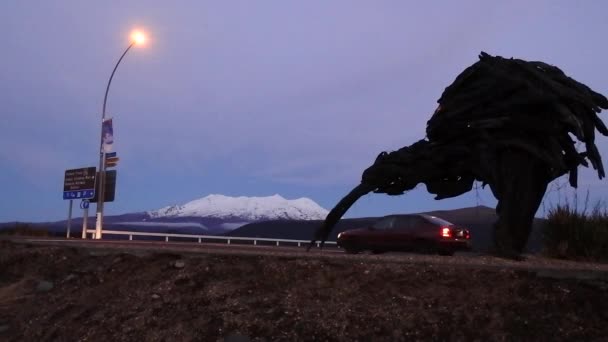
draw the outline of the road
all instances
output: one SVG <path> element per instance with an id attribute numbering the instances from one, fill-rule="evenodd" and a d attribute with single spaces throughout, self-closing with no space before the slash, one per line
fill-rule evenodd
<path id="1" fill-rule="evenodd" d="M 578 262 L 547 258 L 539 255 L 526 255 L 526 261 L 512 261 L 491 256 L 471 253 L 458 253 L 453 256 L 444 256 L 408 253 L 388 253 L 377 255 L 365 254 L 350 255 L 335 247 L 326 247 L 322 250 L 314 248 L 307 253 L 305 247 L 264 245 L 254 245 L 215 243 L 113 240 L 90 240 L 55 238 L 17 237 L 3 237 L 2 239 L 21 244 L 64 247 L 89 249 L 91 254 L 100 255 L 114 253 L 148 254 L 159 253 L 170 253 L 194 255 L 201 254 L 245 255 L 284 257 L 295 258 L 338 258 L 350 260 L 354 262 L 379 261 L 413 264 L 436 265 L 440 267 L 484 268 L 493 269 L 513 269 L 534 272 L 541 276 L 555 278 L 599 279 L 608 279 L 608 263 Z"/>

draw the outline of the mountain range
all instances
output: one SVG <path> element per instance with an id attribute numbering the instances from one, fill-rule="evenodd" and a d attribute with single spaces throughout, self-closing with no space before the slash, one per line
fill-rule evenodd
<path id="1" fill-rule="evenodd" d="M 213 194 L 182 204 L 177 204 L 150 211 L 104 216 L 104 230 L 120 230 L 171 233 L 216 235 L 225 233 L 250 223 L 270 220 L 291 221 L 322 220 L 329 212 L 309 198 L 286 199 L 277 194 L 264 197 L 233 197 L 217 194 Z M 67 220 L 62 221 L 30 223 L 34 227 L 43 228 L 53 232 L 65 232 Z M 72 219 L 72 232 L 81 232 L 82 217 Z M 14 227 L 15 222 L 0 223 L 0 229 L 8 227 Z M 95 224 L 95 216 L 90 216 L 88 222 L 88 227 L 92 228 Z"/>
<path id="2" fill-rule="evenodd" d="M 317 220 L 324 219 L 328 211 L 320 206 L 309 198 L 301 198 L 292 200 L 288 200 L 277 194 L 266 197 L 231 197 L 217 194 L 214 194 L 192 201 L 182 205 L 174 205 L 147 212 L 150 218 L 154 219 L 158 218 L 197 217 L 212 217 L 226 219 L 236 219 L 250 222 L 264 220 Z"/>

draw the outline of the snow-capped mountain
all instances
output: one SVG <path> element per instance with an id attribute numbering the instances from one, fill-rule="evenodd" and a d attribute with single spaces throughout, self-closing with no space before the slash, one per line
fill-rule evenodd
<path id="1" fill-rule="evenodd" d="M 288 200 L 277 194 L 265 197 L 233 197 L 217 194 L 213 194 L 181 205 L 174 205 L 147 212 L 151 219 L 161 218 L 194 217 L 237 218 L 244 221 L 277 220 L 324 220 L 329 211 L 308 198 L 303 198 Z"/>

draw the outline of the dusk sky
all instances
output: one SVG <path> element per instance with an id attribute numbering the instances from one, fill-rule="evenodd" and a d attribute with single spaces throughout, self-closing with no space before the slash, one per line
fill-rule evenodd
<path id="1" fill-rule="evenodd" d="M 235 196 L 266 196 L 277 194 L 289 199 L 308 197 L 329 209 L 360 181 L 361 174 L 381 151 L 391 151 L 424 138 L 426 125 L 444 88 L 465 68 L 476 62 L 481 50 L 493 55 L 543 61 L 558 66 L 568 75 L 607 96 L 608 92 L 608 26 L 606 1 L 316 1 L 34 1 L 6 0 L 0 2 L 0 145 L 0 222 L 58 220 L 67 218 L 68 202 L 62 199 L 64 170 L 97 165 L 103 96 L 113 66 L 128 45 L 131 30 L 140 28 L 150 36 L 147 45 L 131 49 L 116 72 L 109 94 L 107 115 L 113 117 L 115 149 L 119 157 L 116 201 L 106 204 L 107 215 L 147 210 L 185 202 L 211 194 Z M 353 217 L 456 208 L 480 205 L 494 206 L 496 202 L 488 189 L 436 202 L 423 185 L 401 196 L 370 194 L 358 201 L 345 216 Z M 593 169 L 580 169 L 579 197 L 589 189 L 594 201 L 608 196 L 608 180 L 599 180 Z M 597 134 L 597 146 L 608 161 L 608 138 Z M 546 197 L 545 205 L 558 200 L 555 190 Z M 599 116 L 608 123 L 606 111 Z M 566 189 L 561 196 L 574 193 Z"/>

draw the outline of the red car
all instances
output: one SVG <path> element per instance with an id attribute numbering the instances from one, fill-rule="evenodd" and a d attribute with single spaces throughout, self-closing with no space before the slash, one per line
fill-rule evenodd
<path id="1" fill-rule="evenodd" d="M 467 251 L 471 249 L 471 238 L 469 230 L 455 225 L 438 217 L 422 214 L 410 214 L 406 215 L 392 215 L 386 216 L 369 227 L 344 231 L 338 234 L 337 245 L 348 253 L 356 253 L 366 250 L 370 250 L 374 253 L 380 253 L 388 251 L 414 251 L 438 253 L 442 255 L 453 255 L 455 251 Z"/>

